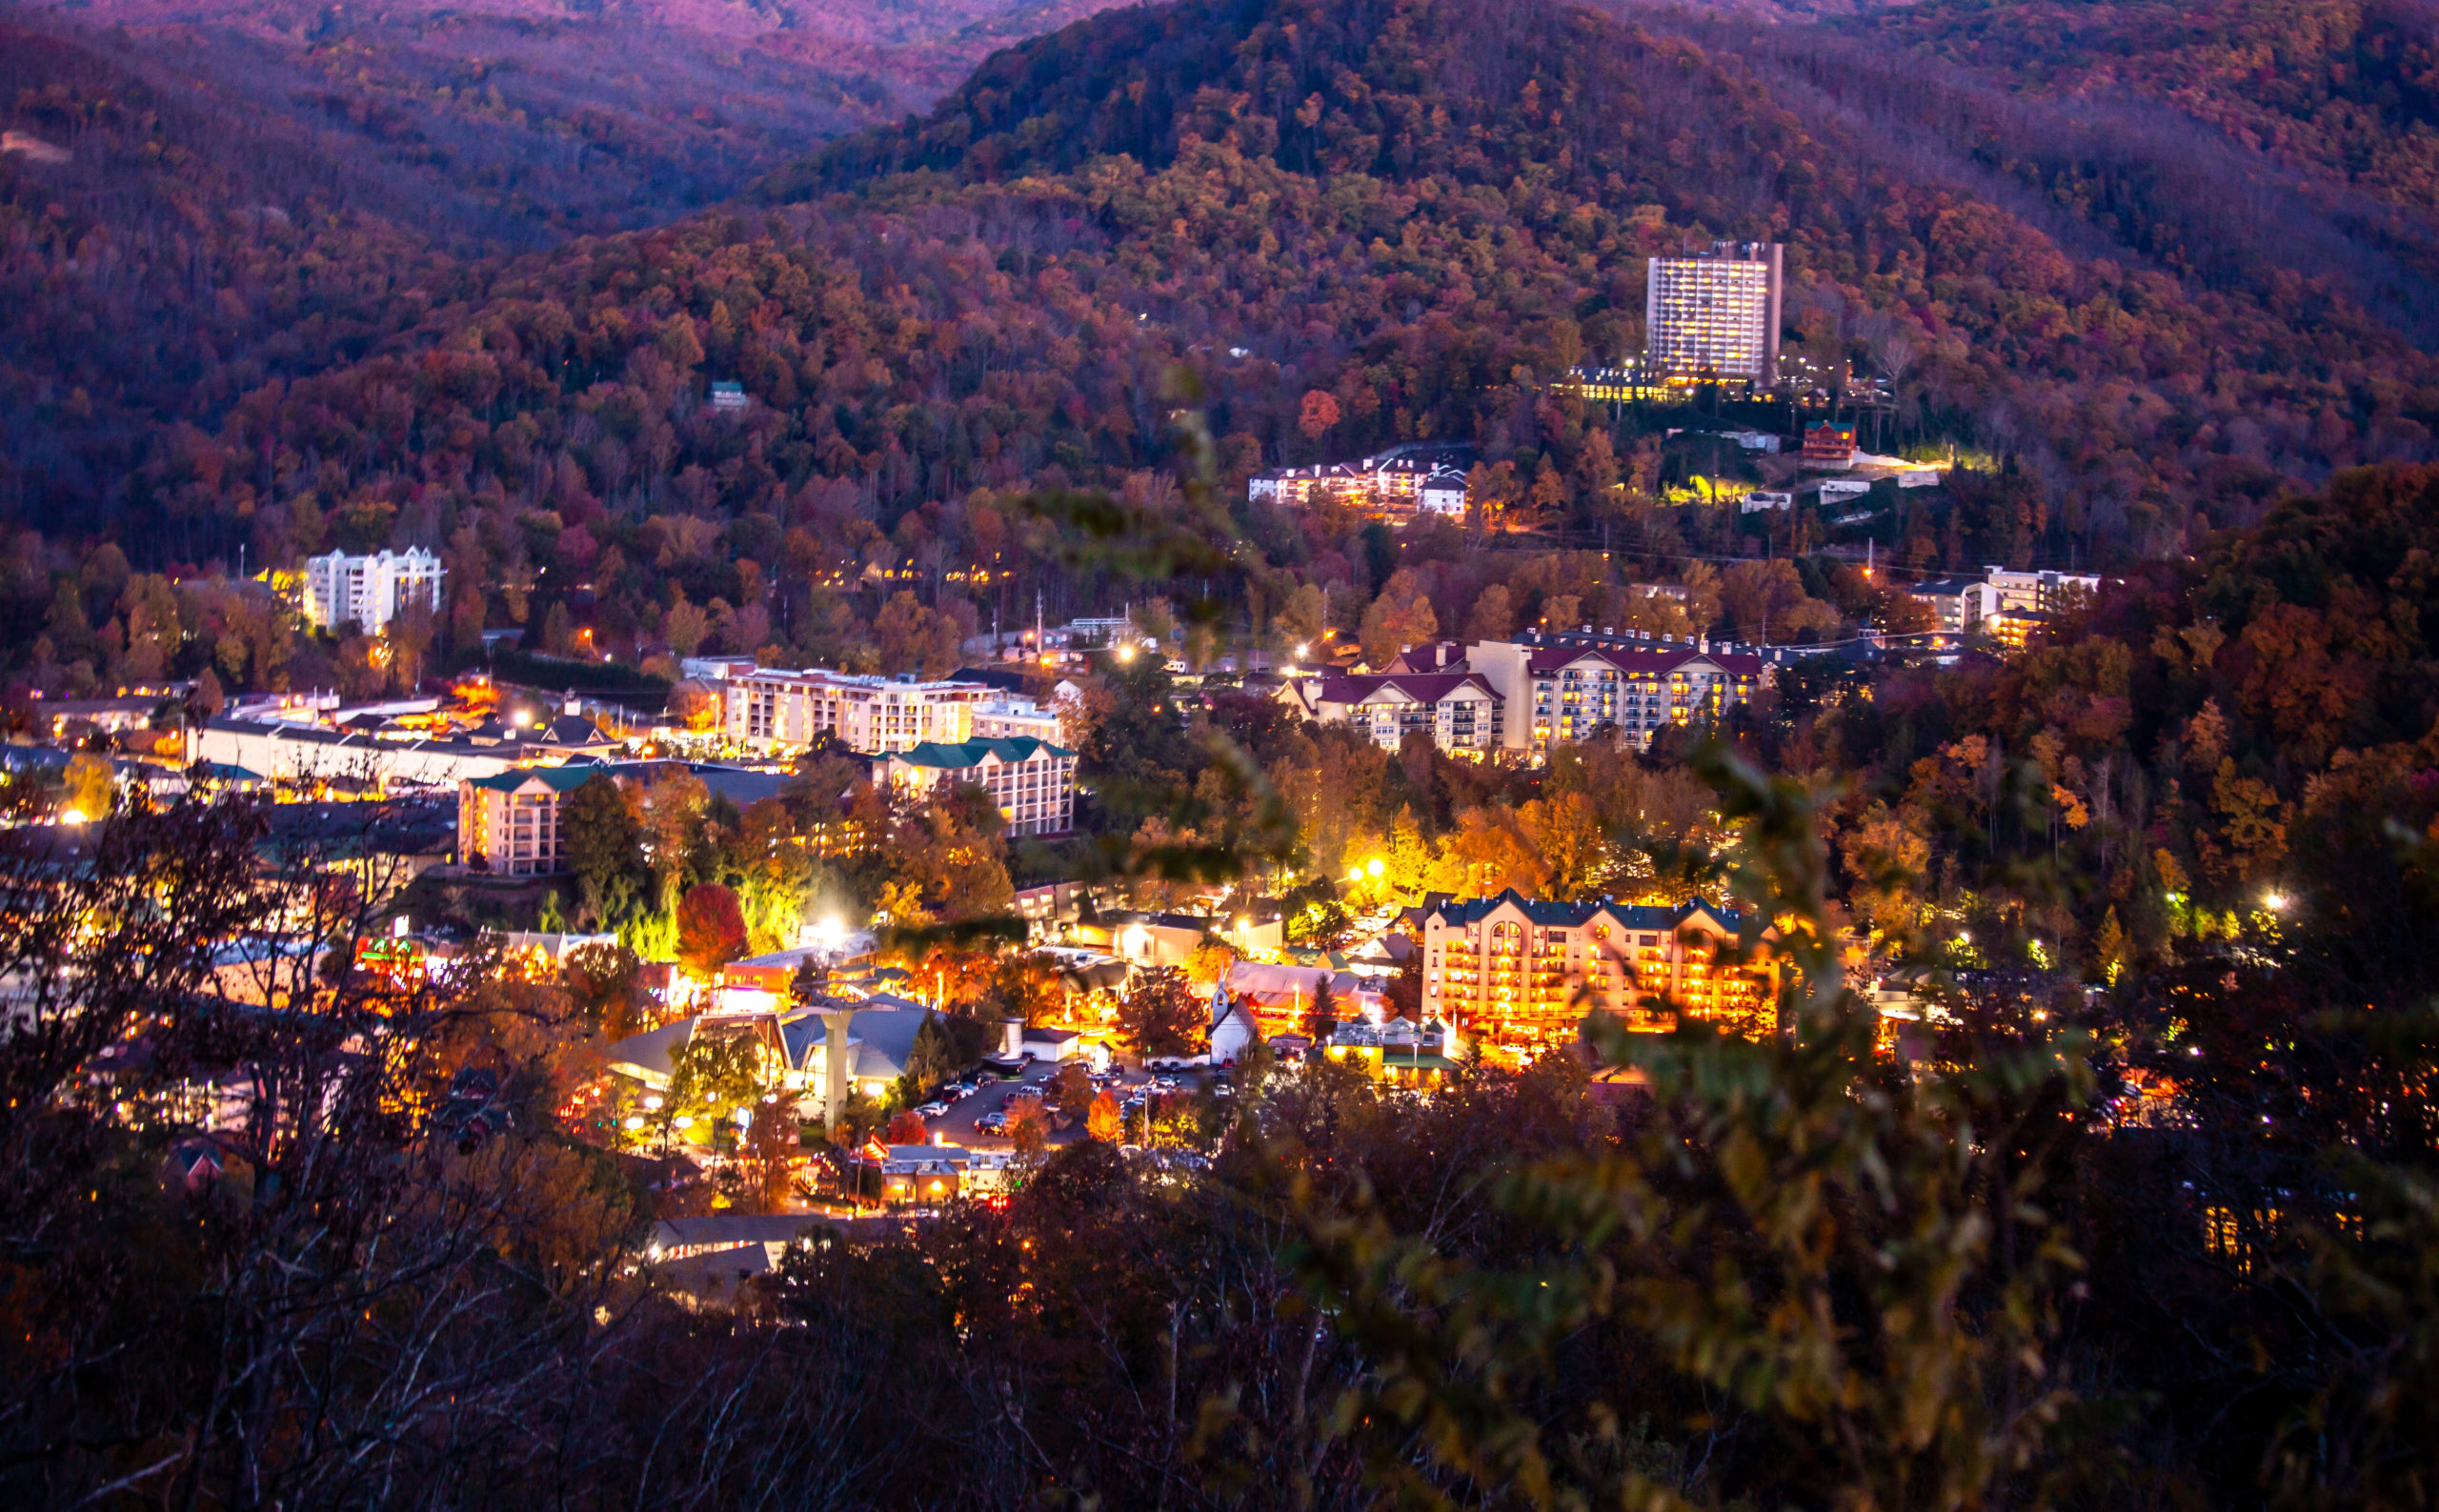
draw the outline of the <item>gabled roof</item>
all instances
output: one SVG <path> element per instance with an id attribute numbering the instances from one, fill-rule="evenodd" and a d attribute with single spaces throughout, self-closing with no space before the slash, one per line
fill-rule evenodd
<path id="1" fill-rule="evenodd" d="M 1718 648 L 1704 650 L 1693 644 L 1662 642 L 1626 644 L 1614 642 L 1608 645 L 1580 644 L 1537 645 L 1530 651 L 1527 665 L 1530 675 L 1545 676 L 1585 661 L 1602 664 L 1633 676 L 1664 676 L 1690 662 L 1707 661 L 1731 674 L 1744 676 L 1757 675 L 1763 665 L 1762 657 L 1749 652 L 1731 652 Z"/>
<path id="2" fill-rule="evenodd" d="M 1674 931 L 1698 913 L 1707 916 L 1729 933 L 1739 929 L 1742 916 L 1736 911 L 1718 908 L 1697 897 L 1679 906 L 1623 905 L 1605 899 L 1568 901 L 1530 899 L 1511 888 L 1496 896 L 1450 902 L 1430 911 L 1446 925 L 1460 927 L 1480 922 L 1503 905 L 1513 904 L 1533 926 L 1576 929 L 1592 921 L 1596 915 L 1605 913 L 1627 930 L 1654 932 Z"/>
<path id="3" fill-rule="evenodd" d="M 1497 694 L 1485 678 L 1475 673 L 1384 674 L 1322 677 L 1321 702 L 1353 705 L 1372 700 L 1386 689 L 1420 704 L 1432 705 L 1470 688 L 1483 696 L 1496 699 Z"/>
<path id="4" fill-rule="evenodd" d="M 491 776 L 466 779 L 472 786 L 513 795 L 534 781 L 538 781 L 553 792 L 563 794 L 573 793 L 593 777 L 606 775 L 604 767 L 589 763 L 513 769 Z"/>
<path id="5" fill-rule="evenodd" d="M 1465 647 L 1462 642 L 1442 640 L 1425 643 L 1402 650 L 1382 672 L 1395 675 L 1461 673 L 1467 670 Z"/>
<path id="6" fill-rule="evenodd" d="M 995 756 L 1004 764 L 1018 764 L 1042 754 L 1055 758 L 1072 758 L 1077 753 L 1030 736 L 974 739 L 957 743 L 922 742 L 889 757 L 904 764 L 937 770 L 964 770 L 982 765 L 987 757 Z"/>

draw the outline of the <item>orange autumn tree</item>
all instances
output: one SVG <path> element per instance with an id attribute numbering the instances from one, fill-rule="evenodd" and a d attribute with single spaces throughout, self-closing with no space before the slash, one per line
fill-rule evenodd
<path id="1" fill-rule="evenodd" d="M 1038 1153 L 1046 1144 L 1049 1133 L 1047 1116 L 1039 1100 L 1027 1100 L 1018 1104 L 1009 1114 L 1006 1131 L 1018 1153 L 1029 1155 Z"/>
<path id="2" fill-rule="evenodd" d="M 1106 1142 L 1118 1142 L 1122 1136 L 1123 1119 L 1119 1103 L 1112 1091 L 1104 1089 L 1093 1099 L 1087 1115 L 1086 1129 L 1090 1139 Z"/>

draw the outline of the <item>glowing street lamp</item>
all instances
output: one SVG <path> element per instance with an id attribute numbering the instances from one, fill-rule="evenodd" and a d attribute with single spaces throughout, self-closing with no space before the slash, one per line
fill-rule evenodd
<path id="1" fill-rule="evenodd" d="M 1383 876 L 1385 869 L 1384 863 L 1382 859 L 1376 857 L 1369 861 L 1365 869 L 1370 877 L 1377 879 Z"/>
<path id="2" fill-rule="evenodd" d="M 2264 901 L 2267 908 L 2273 912 L 2281 912 L 2287 908 L 2290 900 L 2285 894 L 2273 890 L 2266 895 Z"/>

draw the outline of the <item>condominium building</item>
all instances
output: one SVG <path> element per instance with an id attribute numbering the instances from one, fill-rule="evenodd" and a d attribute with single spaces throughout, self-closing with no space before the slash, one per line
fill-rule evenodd
<path id="1" fill-rule="evenodd" d="M 724 683 L 723 735 L 734 742 L 774 752 L 801 749 L 829 735 L 853 751 L 869 754 L 907 751 L 921 743 L 957 744 L 973 736 L 973 709 L 995 696 L 995 690 L 977 682 L 849 675 L 821 669 L 796 671 L 756 669 L 732 674 Z"/>
<path id="2" fill-rule="evenodd" d="M 1410 731 L 1427 733 L 1442 752 L 1538 762 L 1552 745 L 1613 736 L 1641 751 L 1663 728 L 1717 716 L 1751 700 L 1767 682 L 1772 663 L 1760 652 L 1697 637 L 1681 639 L 1590 632 L 1529 633 L 1508 641 L 1435 645 L 1408 650 L 1379 674 L 1290 678 L 1280 689 L 1280 698 L 1307 718 L 1356 725 L 1384 749 L 1397 749 Z"/>
<path id="3" fill-rule="evenodd" d="M 944 779 L 981 787 L 998 808 L 1012 836 L 1062 835 L 1073 828 L 1077 753 L 1038 739 L 1019 737 L 944 743 L 925 742 L 875 762 L 875 781 L 903 785 L 924 793 Z"/>
<path id="4" fill-rule="evenodd" d="M 1031 699 L 1004 696 L 974 706 L 970 716 L 973 738 L 989 739 L 1027 737 L 1054 742 L 1061 737 L 1060 715 L 1055 704 L 1045 705 Z"/>
<path id="5" fill-rule="evenodd" d="M 1324 675 L 1298 689 L 1296 696 L 1308 702 L 1307 715 L 1326 722 L 1354 724 L 1384 750 L 1398 751 L 1407 734 L 1420 732 L 1431 737 L 1437 747 L 1447 754 L 1482 756 L 1499 748 L 1501 737 L 1502 698 L 1486 677 L 1461 671 L 1364 675 Z"/>
<path id="6" fill-rule="evenodd" d="M 1683 639 L 1584 633 L 1522 635 L 1513 642 L 1475 644 L 1467 650 L 1466 666 L 1485 678 L 1501 696 L 1503 724 L 1501 744 L 1518 756 L 1539 760 L 1550 746 L 1611 734 L 1637 749 L 1646 748 L 1659 730 L 1714 716 L 1751 699 L 1767 679 L 1769 665 L 1760 654 L 1694 636 Z"/>
<path id="7" fill-rule="evenodd" d="M 1739 935 L 1741 917 L 1697 898 L 1673 907 L 1532 900 L 1511 889 L 1495 897 L 1447 902 L 1427 910 L 1422 920 L 1422 1013 L 1514 1054 L 1573 1041 L 1587 1013 L 1600 1010 L 1620 1016 L 1630 1031 L 1672 1028 L 1680 1014 L 1753 1034 L 1772 1027 L 1775 976 L 1769 964 L 1741 962 L 1727 947 Z"/>
<path id="8" fill-rule="evenodd" d="M 547 876 L 564 870 L 564 839 L 559 816 L 568 797 L 594 776 L 605 775 L 602 765 L 587 763 L 517 769 L 460 781 L 458 798 L 457 858 L 460 865 L 476 867 L 496 876 Z"/>
<path id="9" fill-rule="evenodd" d="M 1784 252 L 1781 243 L 1721 243 L 1702 254 L 1649 259 L 1646 298 L 1646 367 L 1653 374 L 1683 378 L 1703 374 L 1772 383 L 1777 381 Z"/>
<path id="10" fill-rule="evenodd" d="M 1467 505 L 1466 449 L 1418 443 L 1352 463 L 1317 464 L 1309 467 L 1271 469 L 1251 474 L 1247 483 L 1248 501 L 1301 508 L 1324 500 L 1377 515 L 1397 518 L 1423 513 L 1461 517 Z"/>
<path id="11" fill-rule="evenodd" d="M 317 630 L 335 631 L 352 623 L 367 634 L 378 634 L 398 612 L 418 601 L 437 614 L 441 604 L 443 568 L 435 554 L 412 548 L 403 554 L 386 550 L 374 554 L 351 556 L 337 551 L 306 560 L 303 567 L 304 610 L 307 620 Z"/>
<path id="12" fill-rule="evenodd" d="M 2103 580 L 2097 575 L 2044 571 L 2015 571 L 1989 565 L 1981 578 L 1954 577 L 1923 581 L 1908 590 L 1909 595 L 1931 606 L 1941 631 L 1961 634 L 1979 630 L 2006 637 L 2003 619 L 2016 615 L 2015 643 L 2021 644 L 2024 616 L 2051 616 L 2068 606 L 2071 595 L 2097 594 Z"/>

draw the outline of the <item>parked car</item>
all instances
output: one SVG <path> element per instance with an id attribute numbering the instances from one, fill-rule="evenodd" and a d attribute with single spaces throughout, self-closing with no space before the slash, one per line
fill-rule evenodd
<path id="1" fill-rule="evenodd" d="M 949 1111 L 947 1104 L 937 1101 L 931 1101 L 918 1106 L 914 1111 L 926 1119 L 937 1119 L 945 1116 Z"/>
<path id="2" fill-rule="evenodd" d="M 978 1134 L 998 1134 L 1004 1132 L 1008 1120 L 1003 1113 L 990 1112 L 982 1115 L 976 1120 L 975 1129 Z"/>

